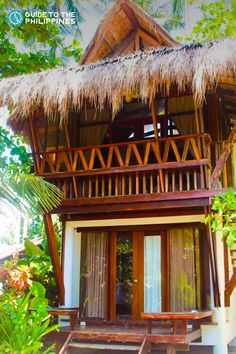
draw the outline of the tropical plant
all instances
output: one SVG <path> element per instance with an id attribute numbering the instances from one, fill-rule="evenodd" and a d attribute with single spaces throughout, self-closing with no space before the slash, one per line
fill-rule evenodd
<path id="1" fill-rule="evenodd" d="M 45 290 L 42 285 L 34 281 L 27 294 L 19 286 L 22 282 L 16 282 L 12 283 L 13 287 L 9 292 L 4 290 L 0 297 L 0 352 L 8 354 L 18 353 L 25 354 L 36 354 L 40 353 L 45 354 L 51 352 L 54 344 L 42 351 L 43 344 L 42 340 L 44 336 L 58 328 L 58 324 L 50 327 L 50 315 L 46 312 L 47 300 L 45 297 Z M 19 268 L 18 273 L 14 275 L 21 278 Z M 13 276 L 13 271 L 11 271 L 10 282 Z M 28 282 L 26 287 L 29 286 Z"/>
<path id="2" fill-rule="evenodd" d="M 4 206 L 3 202 L 6 202 L 24 213 L 32 211 L 42 213 L 49 211 L 60 203 L 63 194 L 53 185 L 49 183 L 42 178 L 30 173 L 32 162 L 30 154 L 26 150 L 24 143 L 21 137 L 13 136 L 6 130 L 0 127 L 0 199 L 1 205 L 0 212 L 4 212 Z"/>
<path id="3" fill-rule="evenodd" d="M 25 251 L 26 257 L 19 259 L 16 263 L 16 265 L 30 267 L 30 272 L 32 279 L 38 282 L 43 285 L 46 291 L 46 296 L 49 301 L 49 306 L 58 306 L 58 294 L 56 286 L 55 276 L 53 267 L 47 244 L 43 239 L 41 246 L 36 246 L 33 242 L 26 238 L 25 243 Z M 60 251 L 60 239 L 61 238 L 57 237 L 58 248 Z"/>
<path id="4" fill-rule="evenodd" d="M 231 1 L 219 0 L 212 2 L 208 3 L 204 2 L 204 1 L 200 3 L 200 8 L 202 13 L 202 17 L 196 23 L 192 31 L 191 36 L 185 38 L 186 41 L 195 42 L 210 42 L 214 40 L 230 36 L 236 36 L 236 0 Z M 192 3 L 197 1 L 195 0 Z"/>
<path id="5" fill-rule="evenodd" d="M 223 238 L 226 238 L 226 242 L 231 248 L 236 240 L 236 195 L 232 188 L 225 194 L 219 195 L 214 196 L 214 201 L 212 207 L 212 213 L 209 214 L 206 219 L 206 223 L 210 224 L 214 232 L 218 231 L 222 231 Z"/>

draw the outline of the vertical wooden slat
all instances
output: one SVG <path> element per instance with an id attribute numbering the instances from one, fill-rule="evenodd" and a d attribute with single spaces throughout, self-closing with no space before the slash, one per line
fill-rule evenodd
<path id="1" fill-rule="evenodd" d="M 146 172 L 144 171 L 142 175 L 143 183 L 143 194 L 145 194 L 147 192 L 146 187 L 147 186 L 146 179 Z"/>
<path id="2" fill-rule="evenodd" d="M 68 198 L 67 197 L 67 191 L 68 187 L 67 189 L 68 184 L 66 178 L 64 181 L 64 199 Z"/>
<path id="3" fill-rule="evenodd" d="M 139 174 L 137 171 L 135 174 L 135 180 L 136 194 L 137 196 L 139 193 Z"/>
<path id="4" fill-rule="evenodd" d="M 183 189 L 183 180 L 182 171 L 180 171 L 179 174 L 179 187 L 180 193 Z"/>
<path id="5" fill-rule="evenodd" d="M 168 192 L 169 187 L 168 178 L 169 171 L 167 170 L 165 170 L 165 192 Z"/>
<path id="6" fill-rule="evenodd" d="M 152 195 L 153 191 L 153 171 L 151 171 L 150 174 L 150 192 Z"/>
<path id="7" fill-rule="evenodd" d="M 118 175 L 115 175 L 115 195 L 116 197 L 119 193 L 118 179 Z"/>
<path id="8" fill-rule="evenodd" d="M 70 139 L 68 128 L 68 125 L 65 121 L 64 123 L 64 128 L 66 139 L 67 146 L 69 149 L 71 148 Z M 78 198 L 78 192 L 77 187 L 76 180 L 75 176 L 72 176 L 73 185 L 74 189 L 75 198 Z M 69 151 L 70 170 L 72 170 L 73 166 L 73 162 L 72 153 L 73 152 Z"/>
<path id="9" fill-rule="evenodd" d="M 98 176 L 97 174 L 95 177 L 95 197 L 98 197 L 99 193 L 98 177 Z"/>
<path id="10" fill-rule="evenodd" d="M 102 194 L 101 192 L 103 198 L 105 195 L 105 177 L 103 174 L 102 179 L 102 183 L 101 181 L 102 185 Z"/>
<path id="11" fill-rule="evenodd" d="M 122 173 L 121 180 L 121 192 L 122 196 L 125 195 L 125 178 L 124 173 Z"/>
<path id="12" fill-rule="evenodd" d="M 30 115 L 29 118 L 30 135 L 31 140 L 33 148 L 34 165 L 36 173 L 38 173 L 40 170 L 40 161 L 38 151 L 39 153 L 38 142 L 37 136 L 35 128 L 35 123 L 33 117 L 33 115 Z"/>
<path id="13" fill-rule="evenodd" d="M 108 177 L 108 196 L 111 196 L 112 194 L 112 177 L 110 174 Z"/>
<path id="14" fill-rule="evenodd" d="M 82 178 L 82 197 L 85 197 L 85 180 L 86 179 Z"/>
<path id="15" fill-rule="evenodd" d="M 132 176 L 133 175 L 129 174 L 128 179 L 129 183 L 128 181 L 129 185 L 129 195 L 133 194 L 132 193 Z"/>
<path id="16" fill-rule="evenodd" d="M 173 168 L 172 173 L 172 192 L 176 191 L 175 190 L 175 172 Z"/>
<path id="17" fill-rule="evenodd" d="M 200 166 L 200 175 L 201 185 L 201 189 L 204 189 L 205 188 L 204 177 L 204 171 L 203 166 Z"/>
<path id="18" fill-rule="evenodd" d="M 160 182 L 159 171 L 157 171 L 157 193 L 160 193 Z"/>
<path id="19" fill-rule="evenodd" d="M 155 101 L 153 99 L 150 101 L 151 107 L 152 118 L 154 129 L 154 134 L 156 139 L 158 139 L 158 128 L 157 123 L 158 125 L 157 118 L 155 105 Z"/>
<path id="20" fill-rule="evenodd" d="M 198 189 L 197 180 L 197 172 L 195 168 L 194 173 L 194 190 L 197 190 Z"/>
<path id="21" fill-rule="evenodd" d="M 92 185 L 91 176 L 89 176 L 88 181 L 88 197 L 91 198 L 92 194 Z"/>
<path id="22" fill-rule="evenodd" d="M 189 171 L 186 172 L 187 186 L 187 191 L 190 191 L 190 178 Z"/>

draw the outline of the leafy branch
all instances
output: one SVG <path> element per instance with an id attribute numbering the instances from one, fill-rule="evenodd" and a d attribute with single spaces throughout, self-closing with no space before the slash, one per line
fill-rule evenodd
<path id="1" fill-rule="evenodd" d="M 214 196 L 214 202 L 212 206 L 212 213 L 207 216 L 205 222 L 210 224 L 212 229 L 214 232 L 218 231 L 222 231 L 223 238 L 226 238 L 226 241 L 229 247 L 232 247 L 236 239 L 236 194 L 231 187 L 226 194 L 218 195 Z"/>

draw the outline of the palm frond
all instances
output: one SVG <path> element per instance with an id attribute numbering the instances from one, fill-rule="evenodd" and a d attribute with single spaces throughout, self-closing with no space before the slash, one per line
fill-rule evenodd
<path id="1" fill-rule="evenodd" d="M 62 197 L 62 193 L 57 188 L 57 187 L 46 181 L 42 178 L 35 175 L 23 174 L 14 175 L 13 176 L 6 173 L 1 177 L 0 192 L 0 200 L 5 201 L 16 208 L 23 213 L 35 211 L 41 213 L 45 213 L 51 210 L 60 204 Z"/>

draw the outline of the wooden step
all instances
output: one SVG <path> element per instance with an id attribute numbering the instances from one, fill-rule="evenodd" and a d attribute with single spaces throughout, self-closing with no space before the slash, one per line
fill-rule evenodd
<path id="1" fill-rule="evenodd" d="M 109 350 L 128 351 L 139 351 L 140 347 L 141 346 L 124 344 L 104 343 L 89 343 L 75 342 L 71 342 L 67 344 L 67 348 L 86 349 L 105 350 Z"/>

